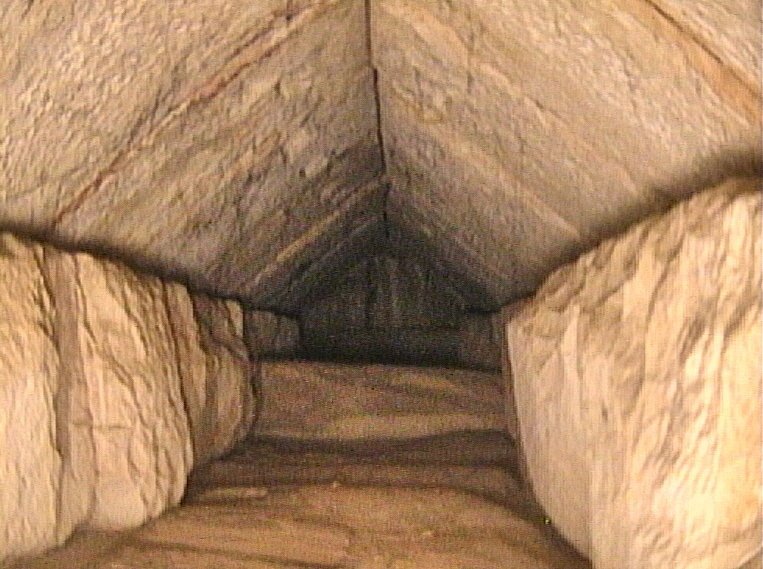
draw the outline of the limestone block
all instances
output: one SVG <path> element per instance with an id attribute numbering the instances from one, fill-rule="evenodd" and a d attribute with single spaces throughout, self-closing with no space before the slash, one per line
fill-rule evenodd
<path id="1" fill-rule="evenodd" d="M 297 362 L 263 362 L 261 366 L 261 412 L 253 431 L 261 436 L 330 441 L 373 439 L 407 439 L 468 430 L 506 430 L 500 376 L 486 373 L 451 369 L 401 367 L 377 365 L 368 366 Z"/>
<path id="2" fill-rule="evenodd" d="M 233 301 L 217 300 L 201 294 L 189 294 L 183 285 L 167 283 L 169 311 L 179 354 L 178 364 L 181 370 L 182 389 L 191 432 L 194 468 L 226 453 L 247 434 L 254 416 L 254 401 L 252 385 L 252 369 L 243 340 L 243 310 Z"/>
<path id="3" fill-rule="evenodd" d="M 261 493 L 262 488 L 221 488 L 195 498 L 192 503 L 140 531 L 135 541 L 107 556 L 104 565 L 126 565 L 137 569 L 150 568 L 158 558 L 171 567 L 193 566 L 187 552 L 197 554 L 192 560 L 204 567 L 275 569 L 282 566 L 417 569 L 494 569 L 498 568 L 583 569 L 586 563 L 552 541 L 539 527 L 524 520 L 506 508 L 468 493 L 440 488 L 360 487 L 313 484 L 308 486 L 294 486 Z"/>
<path id="4" fill-rule="evenodd" d="M 244 335 L 250 355 L 258 359 L 265 358 L 296 358 L 300 351 L 300 334 L 298 322 L 291 318 L 275 314 L 271 312 L 258 310 L 249 310 L 244 312 Z"/>
<path id="5" fill-rule="evenodd" d="M 81 520 L 71 520 L 73 527 L 80 521 L 99 529 L 119 529 L 136 527 L 178 503 L 183 494 L 192 459 L 188 423 L 183 400 L 177 347 L 169 318 L 164 284 L 159 279 L 137 274 L 124 266 L 87 255 L 51 252 L 49 258 L 56 297 L 60 295 L 58 336 L 64 362 L 68 408 L 57 417 L 67 432 L 72 461 L 69 492 L 61 496 L 63 503 L 73 500 L 80 502 L 76 511 L 88 514 Z M 90 497 L 90 504 L 81 503 L 82 495 Z"/>
<path id="6" fill-rule="evenodd" d="M 43 252 L 41 247 L 20 241 L 6 233 L 0 236 L 0 561 L 5 556 L 37 552 L 61 542 L 63 537 L 58 531 L 57 524 L 62 459 L 57 449 L 56 396 L 59 379 L 59 358 L 51 332 L 55 321 L 52 303 L 42 270 Z"/>
<path id="7" fill-rule="evenodd" d="M 0 100 L 0 223 L 23 227 L 62 240 L 78 248 L 96 246 L 155 268 L 161 274 L 181 275 L 198 288 L 223 294 L 269 300 L 289 283 L 294 267 L 319 262 L 330 249 L 322 241 L 338 242 L 367 222 L 371 195 L 366 186 L 380 171 L 372 74 L 368 55 L 365 4 L 364 0 L 180 0 L 170 5 L 163 0 L 96 0 L 83 7 L 74 0 L 47 3 L 7 0 L 0 11 L 0 74 L 4 84 Z"/>
<path id="8" fill-rule="evenodd" d="M 466 309 L 465 301 L 460 294 L 425 263 L 421 263 L 411 258 L 380 255 L 371 256 L 352 266 L 343 274 L 331 276 L 315 294 L 309 303 L 300 312 L 306 343 L 321 345 L 326 335 L 336 335 L 342 332 L 366 331 L 379 336 L 395 336 L 389 331 L 424 330 L 456 326 Z"/>
<path id="9" fill-rule="evenodd" d="M 535 494 L 561 532 L 601 569 L 672 567 L 687 569 L 734 569 L 761 552 L 761 450 L 763 446 L 761 435 L 761 198 L 758 180 L 733 180 L 682 203 L 663 216 L 651 218 L 552 274 L 533 299 L 518 307 L 508 325 L 508 344 L 512 363 L 522 442 Z"/>
<path id="10" fill-rule="evenodd" d="M 485 287 L 496 304 L 532 293 L 550 272 L 608 236 L 677 200 L 732 174 L 761 171 L 760 7 L 756 0 L 647 0 L 584 2 L 571 0 L 379 0 L 371 2 L 373 58 L 378 78 L 386 168 L 392 187 L 388 200 L 388 219 L 433 248 L 430 256 Z"/>
<path id="11" fill-rule="evenodd" d="M 238 303 L 189 294 L 183 286 L 136 273 L 126 266 L 81 253 L 69 253 L 0 233 L 0 537 L 0 559 L 38 553 L 63 542 L 79 527 L 112 530 L 136 527 L 180 502 L 195 455 L 197 463 L 222 455 L 249 431 L 254 410 L 249 361 L 243 339 L 243 312 Z"/>
<path id="12" fill-rule="evenodd" d="M 192 300 L 195 317 L 198 323 L 200 346 L 205 355 L 206 385 L 201 414 L 190 417 L 194 428 L 194 442 L 197 453 L 195 463 L 200 464 L 224 454 L 245 437 L 251 427 L 254 416 L 254 402 L 248 353 L 243 339 L 244 322 L 242 308 L 234 301 L 219 301 L 203 295 L 193 295 Z"/>

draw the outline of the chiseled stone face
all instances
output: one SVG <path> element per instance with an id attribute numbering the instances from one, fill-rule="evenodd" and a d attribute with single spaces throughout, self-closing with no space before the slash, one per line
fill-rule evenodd
<path id="1" fill-rule="evenodd" d="M 501 303 L 532 293 L 549 273 L 609 235 L 691 193 L 733 174 L 761 171 L 760 8 L 756 0 L 614 0 L 604 1 L 546 0 L 372 0 L 373 63 L 377 69 L 385 163 L 392 186 L 388 201 L 388 217 L 427 245 L 454 272 L 467 275 Z"/>
<path id="2" fill-rule="evenodd" d="M 735 569 L 761 549 L 761 420 L 761 197 L 757 180 L 735 180 L 698 195 L 662 216 L 651 218 L 552 274 L 533 299 L 515 308 L 507 328 L 522 441 L 528 470 L 536 495 L 558 528 L 601 569 L 672 567 L 688 569 Z"/>
<path id="3" fill-rule="evenodd" d="M 377 221 L 371 200 L 380 166 L 372 76 L 367 44 L 364 0 L 179 0 L 94 0 L 84 5 L 72 0 L 51 3 L 7 0 L 0 13 L 0 222 L 81 248 L 104 250 L 167 275 L 179 275 L 201 289 L 268 303 L 283 302 L 277 295 L 297 278 L 295 266 L 317 263 L 330 251 Z"/>
<path id="4" fill-rule="evenodd" d="M 84 401 L 71 401 L 84 416 L 74 423 L 89 425 L 81 434 L 93 444 L 93 495 L 88 525 L 106 530 L 137 526 L 158 515 L 181 499 L 192 460 L 188 424 L 180 387 L 181 382 L 177 351 L 168 316 L 164 285 L 159 279 L 136 274 L 123 266 L 82 254 L 70 255 L 58 252 L 66 266 L 63 272 L 64 280 L 55 284 L 64 288 L 75 287 L 76 308 L 65 316 L 74 322 L 69 330 L 76 336 L 66 339 L 76 344 L 78 351 L 64 361 L 64 365 L 76 364 L 85 380 Z"/>
<path id="5" fill-rule="evenodd" d="M 243 339 L 243 313 L 238 303 L 189 294 L 184 287 L 137 273 L 122 265 L 80 253 L 68 253 L 3 234 L 0 239 L 0 480 L 0 559 L 39 552 L 63 542 L 78 526 L 112 530 L 136 527 L 180 502 L 191 466 L 224 454 L 249 431 L 254 407 L 248 359 Z"/>
<path id="6" fill-rule="evenodd" d="M 41 247 L 20 242 L 7 234 L 0 237 L 0 361 L 0 559 L 9 555 L 37 552 L 61 542 L 63 537 L 57 530 L 58 502 L 61 483 L 62 457 L 57 453 L 56 394 L 58 389 L 60 362 L 52 334 L 54 318 L 50 293 L 42 274 L 43 252 Z"/>

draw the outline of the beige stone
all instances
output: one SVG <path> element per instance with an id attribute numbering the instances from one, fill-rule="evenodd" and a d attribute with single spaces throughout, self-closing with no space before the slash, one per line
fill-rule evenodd
<path id="1" fill-rule="evenodd" d="M 81 527 L 112 530 L 136 527 L 180 502 L 191 466 L 225 454 L 248 433 L 253 415 L 252 377 L 243 337 L 243 312 L 238 303 L 189 294 L 183 286 L 136 273 L 123 265 L 81 253 L 69 253 L 1 233 L 0 328 L 0 408 L 0 474 L 0 559 L 41 552 L 62 542 Z"/>
<path id="2" fill-rule="evenodd" d="M 3 233 L 0 237 L 0 369 L 0 562 L 4 556 L 38 552 L 61 542 L 63 537 L 57 528 L 61 485 L 62 459 L 58 452 L 58 433 L 56 417 L 56 395 L 59 385 L 60 362 L 52 334 L 55 317 L 49 291 L 42 271 L 43 251 L 40 246 L 22 241 Z"/>
<path id="3" fill-rule="evenodd" d="M 201 347 L 206 356 L 206 396 L 204 404 L 204 412 L 198 421 L 197 430 L 199 437 L 207 437 L 208 449 L 198 457 L 198 463 L 204 462 L 207 458 L 218 457 L 226 453 L 249 432 L 254 416 L 254 400 L 252 388 L 252 377 L 247 350 L 243 340 L 243 313 L 241 307 L 234 301 L 220 301 L 196 294 L 192 299 L 196 318 L 199 323 Z"/>
<path id="4" fill-rule="evenodd" d="M 495 431 L 473 431 L 420 439 L 319 445 L 294 441 L 252 439 L 226 458 L 210 464 L 192 474 L 186 496 L 186 502 L 202 494 L 207 499 L 234 495 L 236 489 L 248 488 L 252 491 L 268 492 L 267 487 L 303 484 L 333 484 L 345 486 L 375 486 L 408 488 L 435 487 L 466 491 L 510 507 L 514 513 L 539 523 L 544 515 L 537 509 L 530 511 L 531 500 L 515 479 L 515 447 L 505 434 Z"/>
<path id="5" fill-rule="evenodd" d="M 243 338 L 243 312 L 240 306 L 232 301 L 217 300 L 201 294 L 189 294 L 180 284 L 167 284 L 170 307 L 169 311 L 179 355 L 178 362 L 181 372 L 183 394 L 190 427 L 193 446 L 194 466 L 198 467 L 226 453 L 247 434 L 254 418 L 253 380 L 256 367 L 251 365 Z"/>
<path id="6" fill-rule="evenodd" d="M 601 240 L 675 200 L 730 175 L 761 170 L 760 8 L 755 0 L 683 2 L 679 0 L 615 0 L 606 2 L 491 0 L 375 0 L 371 2 L 373 61 L 377 70 L 386 171 L 392 183 L 386 217 L 425 245 L 431 259 L 483 287 L 494 304 L 532 293 L 549 272 Z"/>
<path id="7" fill-rule="evenodd" d="M 117 529 L 136 527 L 178 503 L 183 494 L 192 459 L 188 421 L 183 401 L 177 349 L 169 319 L 164 284 L 158 279 L 137 274 L 123 266 L 86 255 L 50 251 L 49 262 L 53 268 L 54 296 L 61 295 L 58 336 L 69 394 L 69 409 L 58 417 L 62 429 L 68 429 L 72 464 L 70 494 L 64 494 L 63 499 L 86 496 L 90 502 L 78 505 L 87 515 L 80 521 L 94 528 Z"/>
<path id="8" fill-rule="evenodd" d="M 521 435 L 529 473 L 537 498 L 561 531 L 601 569 L 672 567 L 687 569 L 735 569 L 761 552 L 762 505 L 761 451 L 763 447 L 761 393 L 761 194 L 759 180 L 730 181 L 677 206 L 664 216 L 651 218 L 554 273 L 531 301 L 517 308 L 507 327 Z"/>
<path id="9" fill-rule="evenodd" d="M 433 569 L 458 568 L 481 569 L 584 569 L 587 564 L 548 535 L 541 526 L 527 522 L 501 506 L 468 493 L 432 488 L 347 487 L 330 484 L 271 488 L 221 488 L 208 491 L 141 530 L 121 539 L 112 538 L 110 548 L 103 547 L 103 536 L 87 536 L 71 548 L 14 569 L 114 569 L 118 567 L 190 569 L 209 567 L 224 569 L 277 569 L 285 567 L 344 567 L 356 569 Z"/>
<path id="10" fill-rule="evenodd" d="M 262 436 L 317 440 L 406 439 L 467 430 L 505 430 L 505 422 L 500 375 L 462 370 L 374 365 L 359 366 L 323 363 L 293 362 L 263 362 L 261 366 L 261 410 L 253 432 Z"/>
<path id="11" fill-rule="evenodd" d="M 104 250 L 171 276 L 180 275 L 200 289 L 272 303 L 286 303 L 279 293 L 295 283 L 295 268 L 321 262 L 348 237 L 366 234 L 382 215 L 375 199 L 380 164 L 364 0 L 236 0 L 184 0 L 170 5 L 162 0 L 97 0 L 85 8 L 73 0 L 47 3 L 8 0 L 0 13 L 0 210 L 0 224 L 16 226 L 79 248 Z"/>

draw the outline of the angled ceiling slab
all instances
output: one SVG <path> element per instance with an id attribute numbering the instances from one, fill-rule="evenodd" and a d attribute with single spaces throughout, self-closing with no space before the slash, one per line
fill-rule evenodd
<path id="1" fill-rule="evenodd" d="M 85 12 L 72 0 L 48 3 L 7 0 L 0 15 L 0 224 L 69 246 L 104 252 L 218 295 L 236 297 L 258 306 L 293 314 L 323 281 L 379 247 L 425 260 L 468 299 L 472 309 L 486 310 L 531 292 L 550 270 L 630 223 L 724 176 L 761 170 L 760 17 L 757 1 L 615 0 L 605 3 L 548 0 L 529 5 L 518 0 L 181 0 L 175 9 L 158 0 L 98 0 Z"/>
<path id="2" fill-rule="evenodd" d="M 396 224 L 423 235 L 444 262 L 463 275 L 472 272 L 499 302 L 505 302 L 531 292 L 549 271 L 609 235 L 722 177 L 761 170 L 760 3 L 750 0 L 684 3 L 673 0 L 620 0 L 604 3 L 549 0 L 530 4 L 516 0 L 377 0 L 372 3 L 373 64 L 377 70 L 385 160 L 392 187 L 388 209 Z"/>
<path id="3" fill-rule="evenodd" d="M 70 246 L 104 252 L 160 274 L 185 280 L 197 289 L 278 307 L 284 299 L 277 289 L 297 286 L 289 274 L 315 262 L 325 263 L 329 240 L 346 249 L 353 235 L 361 238 L 373 221 L 381 162 L 364 0 L 269 0 L 250 2 L 222 0 L 142 1 L 133 0 L 97 1 L 82 11 L 74 0 L 35 2 L 8 0 L 0 11 L 0 225 Z"/>

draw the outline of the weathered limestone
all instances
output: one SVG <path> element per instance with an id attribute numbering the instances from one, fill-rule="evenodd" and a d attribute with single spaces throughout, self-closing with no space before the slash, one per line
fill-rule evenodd
<path id="1" fill-rule="evenodd" d="M 247 310 L 244 314 L 244 333 L 247 347 L 251 355 L 257 359 L 272 358 L 278 358 L 285 359 L 298 357 L 301 351 L 301 346 L 299 324 L 296 320 L 267 311 L 253 310 Z"/>
<path id="2" fill-rule="evenodd" d="M 532 521 L 541 522 L 544 514 L 537 507 L 528 512 L 528 496 L 516 479 L 515 447 L 505 434 L 497 431 L 472 431 L 421 439 L 320 444 L 296 441 L 250 439 L 234 453 L 195 471 L 190 479 L 186 496 L 191 497 L 215 488 L 242 487 L 259 487 L 304 484 L 327 484 L 336 483 L 349 486 L 422 487 L 436 487 L 467 491 L 506 505 L 514 506 L 515 512 Z"/>
<path id="3" fill-rule="evenodd" d="M 601 569 L 675 567 L 686 569 L 734 569 L 761 552 L 763 489 L 761 454 L 763 448 L 761 280 L 761 198 L 759 180 L 737 180 L 700 194 L 661 217 L 651 218 L 554 273 L 531 301 L 516 307 L 507 329 L 521 433 L 529 474 L 537 497 L 559 529 Z"/>
<path id="4" fill-rule="evenodd" d="M 371 232 L 381 215 L 377 178 L 380 162 L 364 0 L 182 0 L 169 6 L 164 0 L 96 0 L 85 8 L 73 0 L 50 3 L 7 0 L 0 13 L 0 222 L 83 248 L 106 250 L 167 275 L 178 275 L 203 290 L 247 298 L 261 305 L 284 303 L 303 293 L 295 267 L 340 260 L 328 253 Z M 297 288 L 287 299 L 280 294 L 293 284 Z"/>
<path id="5" fill-rule="evenodd" d="M 181 372 L 183 394 L 190 427 L 193 446 L 194 467 L 197 467 L 225 454 L 249 432 L 254 416 L 254 402 L 252 383 L 255 368 L 250 360 L 243 338 L 243 311 L 236 302 L 215 300 L 200 294 L 189 295 L 181 285 L 168 284 L 169 312 L 179 353 L 178 362 Z"/>
<path id="6" fill-rule="evenodd" d="M 373 439 L 407 439 L 468 430 L 505 430 L 505 422 L 500 375 L 461 370 L 385 366 L 379 365 L 359 366 L 323 363 L 293 362 L 262 362 L 261 367 L 261 408 L 253 433 L 262 436 L 307 440 L 338 441 Z"/>
<path id="7" fill-rule="evenodd" d="M 191 467 L 224 454 L 249 431 L 254 408 L 248 359 L 243 340 L 243 314 L 237 303 L 188 294 L 184 287 L 136 273 L 122 265 L 80 253 L 68 253 L 20 239 L 8 234 L 0 235 L 0 415 L 0 559 L 39 552 L 61 543 L 78 527 L 113 530 L 136 527 L 180 502 Z"/>
<path id="8" fill-rule="evenodd" d="M 496 371 L 502 371 L 502 347 L 505 338 L 503 317 L 500 312 L 489 314 L 472 314 L 465 317 L 460 324 L 458 330 L 459 341 L 458 343 L 457 360 L 463 365 L 477 369 Z"/>
<path id="9" fill-rule="evenodd" d="M 0 241 L 0 371 L 0 561 L 4 556 L 39 551 L 62 540 L 57 527 L 61 483 L 62 457 L 57 453 L 56 394 L 58 387 L 59 357 L 51 333 L 55 318 L 49 291 L 42 274 L 43 252 L 42 247 L 20 242 L 7 235 L 1 235 Z"/>
<path id="10" fill-rule="evenodd" d="M 74 527 L 83 523 L 100 529 L 119 529 L 138 526 L 180 501 L 192 462 L 188 424 L 183 401 L 175 340 L 168 316 L 164 284 L 156 278 L 136 274 L 123 266 L 82 254 L 72 254 L 49 250 L 48 262 L 52 275 L 49 284 L 57 309 L 57 325 L 54 329 L 62 364 L 57 396 L 62 404 L 55 418 L 60 439 L 59 451 L 72 462 L 69 484 L 62 493 L 63 504 L 86 497 L 88 501 L 73 507 L 84 516 L 67 520 Z M 75 453 L 68 457 L 68 447 Z"/>
<path id="11" fill-rule="evenodd" d="M 377 68 L 385 162 L 393 188 L 389 196 L 388 218 L 426 247 L 431 260 L 482 285 L 494 304 L 531 293 L 548 273 L 583 250 L 674 200 L 732 174 L 761 170 L 760 6 L 756 0 L 682 2 L 678 0 L 617 0 L 606 2 L 491 0 L 375 0 L 371 2 L 373 61 Z"/>
<path id="12" fill-rule="evenodd" d="M 464 300 L 429 268 L 409 259 L 400 259 L 384 255 L 377 255 L 363 260 L 324 284 L 323 290 L 315 291 L 315 298 L 300 312 L 306 335 L 317 336 L 332 333 L 368 330 L 385 331 L 407 329 L 428 329 L 455 326 L 466 308 Z"/>

